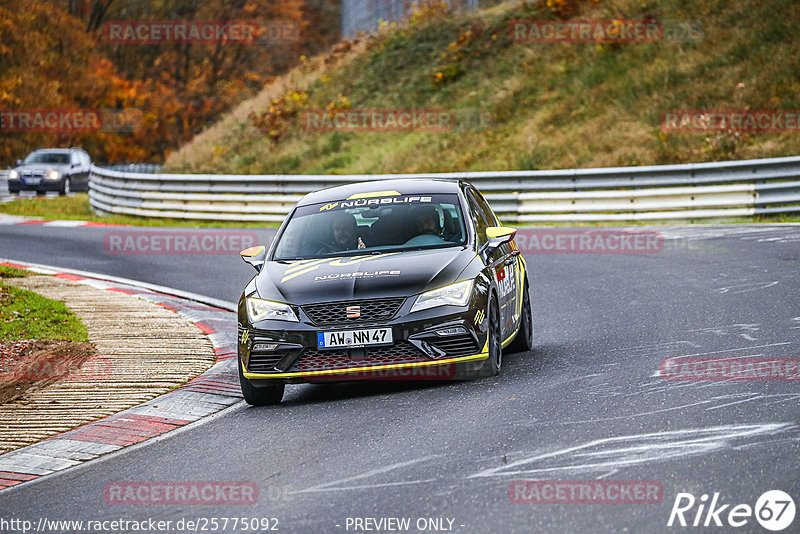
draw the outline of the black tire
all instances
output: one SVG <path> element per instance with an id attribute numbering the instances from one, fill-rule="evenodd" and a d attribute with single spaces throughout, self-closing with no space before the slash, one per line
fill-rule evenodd
<path id="1" fill-rule="evenodd" d="M 245 378 L 243 374 L 241 359 L 237 363 L 239 370 L 239 376 L 241 389 L 244 399 L 249 405 L 256 406 L 275 405 L 281 402 L 285 389 L 285 383 L 278 383 L 273 385 L 259 386 L 254 386 L 251 381 Z"/>
<path id="2" fill-rule="evenodd" d="M 69 177 L 65 177 L 62 183 L 61 189 L 59 191 L 59 196 L 64 196 L 70 193 L 71 191 L 71 181 Z"/>
<path id="3" fill-rule="evenodd" d="M 489 300 L 487 314 L 489 322 L 488 331 L 488 346 L 489 356 L 484 362 L 478 373 L 479 378 L 493 377 L 498 375 L 502 366 L 502 344 L 500 324 L 499 310 L 497 302 L 493 294 Z"/>
<path id="4" fill-rule="evenodd" d="M 521 316 L 519 329 L 514 340 L 507 348 L 511 353 L 524 352 L 530 351 L 533 346 L 533 327 L 532 312 L 529 291 L 529 285 L 526 278 L 523 288 L 523 298 Z"/>

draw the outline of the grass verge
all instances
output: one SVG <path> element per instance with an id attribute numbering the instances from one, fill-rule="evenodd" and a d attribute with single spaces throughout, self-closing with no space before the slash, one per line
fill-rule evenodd
<path id="1" fill-rule="evenodd" d="M 800 45 L 791 21 L 800 18 L 800 4 L 795 0 L 710 0 L 702 3 L 685 0 L 560 0 L 556 2 L 515 1 L 464 14 L 428 10 L 403 25 L 389 25 L 372 36 L 338 45 L 328 57 L 313 58 L 281 77 L 169 156 L 164 169 L 168 172 L 251 174 L 353 174 L 585 168 L 732 160 L 800 154 L 800 137 L 795 130 L 767 133 L 729 131 L 704 133 L 670 132 L 661 129 L 662 113 L 674 109 L 764 109 L 795 110 L 800 108 Z M 509 30 L 514 20 L 564 19 L 657 19 L 673 30 L 661 41 L 646 43 L 526 43 L 513 41 Z M 316 128 L 303 114 L 304 110 L 446 109 L 465 119 L 457 127 L 434 132 Z M 564 5 L 575 9 L 567 15 L 557 13 Z"/>
<path id="2" fill-rule="evenodd" d="M 0 265 L 0 283 L 3 278 L 17 278 L 30 276 L 33 274 L 26 270 L 4 265 Z"/>
<path id="3" fill-rule="evenodd" d="M 33 292 L 3 284 L 2 278 L 25 276 L 14 272 L 20 270 L 7 267 L 0 267 L 0 342 L 24 339 L 51 340 L 61 340 L 81 342 L 88 342 L 88 333 L 84 324 L 61 302 L 45 298 Z M 7 274 L 8 269 L 14 270 Z"/>
<path id="4" fill-rule="evenodd" d="M 200 221 L 163 218 L 152 218 L 123 215 L 115 215 L 101 216 L 94 213 L 90 206 L 88 194 L 82 193 L 72 196 L 49 198 L 40 198 L 22 199 L 0 204 L 0 213 L 11 215 L 42 218 L 49 220 L 77 220 L 109 224 L 157 227 L 194 227 L 213 228 L 224 227 L 253 228 L 276 227 L 278 223 L 262 222 L 257 223 L 214 221 Z"/>

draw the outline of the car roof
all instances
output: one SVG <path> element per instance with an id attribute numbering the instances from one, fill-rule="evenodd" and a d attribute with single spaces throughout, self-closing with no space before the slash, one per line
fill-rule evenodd
<path id="1" fill-rule="evenodd" d="M 49 148 L 35 149 L 32 153 L 40 152 L 63 153 L 69 153 L 73 151 L 86 152 L 83 148 L 73 147 L 71 148 Z"/>
<path id="2" fill-rule="evenodd" d="M 299 201 L 297 205 L 305 205 L 343 200 L 357 194 L 379 193 L 389 191 L 403 195 L 420 194 L 457 193 L 461 186 L 461 180 L 432 179 L 397 179 L 375 180 L 327 188 L 307 194 Z"/>

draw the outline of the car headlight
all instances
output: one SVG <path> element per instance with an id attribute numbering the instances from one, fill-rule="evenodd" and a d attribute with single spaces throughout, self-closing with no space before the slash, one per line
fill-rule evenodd
<path id="1" fill-rule="evenodd" d="M 282 303 L 262 299 L 250 296 L 246 298 L 246 306 L 249 318 L 251 322 L 266 320 L 276 320 L 298 322 L 298 319 L 294 312 L 289 305 Z"/>
<path id="2" fill-rule="evenodd" d="M 46 179 L 52 180 L 56 180 L 60 178 L 60 173 L 57 171 L 52 169 L 47 171 L 46 176 L 45 174 Z"/>
<path id="3" fill-rule="evenodd" d="M 461 306 L 466 306 L 470 297 L 473 285 L 473 280 L 458 282 L 444 287 L 426 292 L 418 296 L 410 311 L 413 312 L 444 305 Z"/>
<path id="4" fill-rule="evenodd" d="M 11 179 L 15 179 L 19 178 L 19 173 L 15 170 L 11 170 L 9 173 L 8 178 Z"/>

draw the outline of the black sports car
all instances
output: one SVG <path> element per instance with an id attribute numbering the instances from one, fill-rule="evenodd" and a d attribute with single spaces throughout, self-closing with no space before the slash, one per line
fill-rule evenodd
<path id="1" fill-rule="evenodd" d="M 503 347 L 520 352 L 531 349 L 533 334 L 528 278 L 525 262 L 513 240 L 517 230 L 502 226 L 482 195 L 468 182 L 440 180 L 385 180 L 335 187 L 308 194 L 297 204 L 281 226 L 268 251 L 263 245 L 242 251 L 242 257 L 259 271 L 243 292 L 238 304 L 240 381 L 244 399 L 254 406 L 281 402 L 286 383 L 372 379 L 462 379 L 497 375 L 501 367 Z"/>

